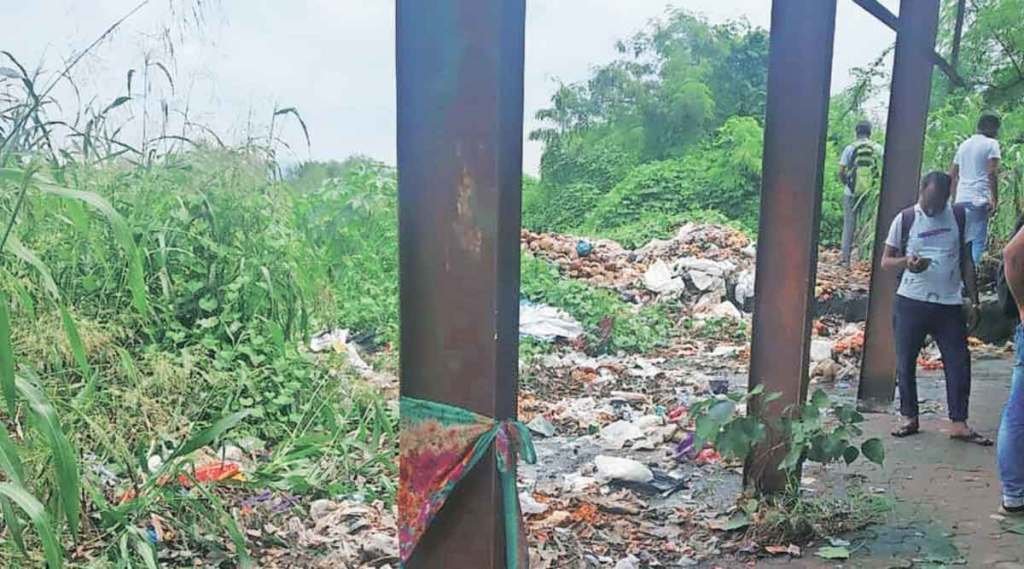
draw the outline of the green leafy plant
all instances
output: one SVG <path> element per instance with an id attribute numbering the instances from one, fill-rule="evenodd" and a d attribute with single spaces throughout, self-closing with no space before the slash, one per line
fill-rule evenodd
<path id="1" fill-rule="evenodd" d="M 799 484 L 797 474 L 805 461 L 821 463 L 844 462 L 849 465 L 861 457 L 880 465 L 884 460 L 884 446 L 878 438 L 871 438 L 861 441 L 864 434 L 860 425 L 864 420 L 863 416 L 848 405 L 834 403 L 823 390 L 816 390 L 808 402 L 798 406 L 790 406 L 779 420 L 766 425 L 758 416 L 738 413 L 739 406 L 746 406 L 756 397 L 758 405 L 767 405 L 778 399 L 781 394 L 773 393 L 765 394 L 761 385 L 745 393 L 734 392 L 724 396 L 703 400 L 691 407 L 691 414 L 695 422 L 694 448 L 698 449 L 710 442 L 723 456 L 742 461 L 750 461 L 758 451 L 758 447 L 770 439 L 779 441 L 770 451 L 780 447 L 786 451 L 778 466 L 792 483 Z"/>

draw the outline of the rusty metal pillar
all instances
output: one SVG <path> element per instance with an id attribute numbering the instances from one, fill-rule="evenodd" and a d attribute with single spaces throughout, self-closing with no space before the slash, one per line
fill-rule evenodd
<path id="1" fill-rule="evenodd" d="M 836 0 L 775 0 L 772 6 L 763 165 L 751 363 L 749 387 L 763 385 L 766 393 L 778 392 L 783 397 L 766 404 L 755 403 L 751 411 L 768 420 L 780 417 L 788 406 L 804 402 L 807 393 L 810 335 L 816 271 L 819 230 L 836 5 Z M 775 446 L 771 441 L 757 451 L 745 470 L 745 481 L 764 491 L 780 490 L 787 482 L 777 466 L 786 450 L 768 450 Z"/>
<path id="2" fill-rule="evenodd" d="M 397 74 L 401 351 L 401 395 L 453 404 L 498 419 L 514 417 L 516 410 L 518 343 L 519 251 L 522 155 L 525 0 L 397 0 Z M 408 565 L 409 569 L 491 569 L 505 567 L 500 491 L 494 468 L 480 466 L 462 482 L 424 537 Z"/>
<path id="3" fill-rule="evenodd" d="M 931 86 L 933 57 L 939 12 L 939 0 L 902 1 L 900 7 L 886 135 L 884 162 L 873 253 L 868 316 L 866 327 L 864 354 L 858 391 L 859 406 L 865 412 L 884 412 L 893 402 L 895 383 L 895 357 L 892 324 L 892 307 L 895 295 L 896 275 L 881 269 L 881 259 L 889 226 L 898 213 L 916 200 L 921 172 L 923 149 Z"/>

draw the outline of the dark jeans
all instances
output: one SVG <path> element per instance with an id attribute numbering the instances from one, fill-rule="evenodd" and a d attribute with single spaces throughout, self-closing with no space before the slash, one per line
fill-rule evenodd
<path id="1" fill-rule="evenodd" d="M 915 418 L 919 415 L 916 375 L 917 360 L 927 335 L 931 335 L 937 343 L 945 369 L 947 397 L 950 421 L 959 422 L 967 420 L 971 377 L 970 357 L 967 342 L 966 319 L 961 306 L 951 306 L 913 300 L 897 295 L 895 300 L 894 321 L 894 330 L 901 415 L 908 418 Z"/>

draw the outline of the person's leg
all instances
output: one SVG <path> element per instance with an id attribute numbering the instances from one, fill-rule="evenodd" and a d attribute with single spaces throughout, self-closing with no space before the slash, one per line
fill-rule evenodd
<path id="1" fill-rule="evenodd" d="M 991 216 L 988 205 L 981 207 L 982 219 L 980 225 L 978 238 L 972 244 L 972 255 L 975 266 L 978 266 L 982 259 L 983 255 L 987 249 L 987 245 L 990 217 Z"/>
<path id="2" fill-rule="evenodd" d="M 904 436 L 917 430 L 916 422 L 919 414 L 916 375 L 917 360 L 926 335 L 927 322 L 930 310 L 929 303 L 912 300 L 897 295 L 894 304 L 894 330 L 898 385 L 900 397 L 900 412 L 906 421 L 905 428 L 894 432 L 898 436 Z"/>
<path id="3" fill-rule="evenodd" d="M 939 349 L 944 366 L 949 417 L 953 423 L 966 423 L 968 415 L 971 375 L 970 355 L 967 343 L 967 333 L 966 320 L 961 306 L 938 306 L 935 311 L 935 317 L 929 329 Z"/>
<path id="4" fill-rule="evenodd" d="M 850 264 L 856 224 L 855 197 L 847 191 L 844 191 L 843 198 L 843 227 L 841 247 L 841 255 L 840 260 L 841 264 L 846 265 Z"/>
<path id="5" fill-rule="evenodd" d="M 975 265 L 979 263 L 986 248 L 989 212 L 987 206 L 980 206 L 968 205 L 965 211 L 965 231 L 964 242 L 969 244 Z"/>
<path id="6" fill-rule="evenodd" d="M 1010 395 L 1003 412 L 998 435 L 997 461 L 999 473 L 1002 484 L 1003 506 L 1008 512 L 1024 512 L 1024 329 L 1018 326 L 1016 334 L 1016 364 L 1013 371 Z"/>

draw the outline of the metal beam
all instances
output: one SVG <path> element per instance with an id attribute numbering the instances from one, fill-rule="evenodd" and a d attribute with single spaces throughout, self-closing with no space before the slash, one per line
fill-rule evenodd
<path id="1" fill-rule="evenodd" d="M 868 318 L 866 328 L 865 347 L 858 393 L 861 408 L 866 411 L 883 411 L 893 402 L 895 381 L 895 359 L 892 323 L 892 306 L 896 289 L 895 274 L 881 269 L 881 259 L 889 226 L 901 210 L 915 202 L 921 174 L 923 148 L 931 85 L 931 55 L 934 49 L 939 13 L 939 0 L 902 1 L 896 43 L 879 206 L 874 242 Z"/>
<path id="2" fill-rule="evenodd" d="M 959 64 L 961 45 L 966 9 L 966 0 L 958 0 L 954 34 L 951 53 L 951 64 L 954 69 L 958 68 Z"/>
<path id="3" fill-rule="evenodd" d="M 516 414 L 521 170 L 522 160 L 525 0 L 397 0 L 397 82 L 401 348 L 401 395 L 453 404 L 500 420 Z M 476 468 L 456 490 L 415 551 L 408 569 L 493 569 L 505 566 L 501 498 L 494 467 Z"/>
<path id="4" fill-rule="evenodd" d="M 772 6 L 760 218 L 749 388 L 763 385 L 766 393 L 780 393 L 782 397 L 770 403 L 754 402 L 750 411 L 769 421 L 782 416 L 788 406 L 804 402 L 807 394 L 810 334 L 815 284 L 823 176 L 823 167 L 832 63 L 836 0 L 775 0 Z M 760 447 L 745 469 L 745 481 L 762 491 L 781 490 L 787 482 L 777 466 L 783 455 L 772 440 Z"/>
<path id="5" fill-rule="evenodd" d="M 898 26 L 898 19 L 896 15 L 892 13 L 889 9 L 876 0 L 854 0 L 855 3 L 884 24 L 891 29 L 895 31 Z"/>
<path id="6" fill-rule="evenodd" d="M 899 25 L 897 16 L 877 0 L 852 0 L 858 5 L 892 30 L 898 32 Z M 933 48 L 931 54 L 932 63 L 940 68 L 941 71 L 955 84 L 962 87 L 967 85 L 956 69 L 959 46 L 955 43 L 954 62 L 952 65 L 948 62 L 939 54 Z M 962 19 L 958 23 L 962 25 Z M 959 37 L 959 31 L 956 36 Z"/>

